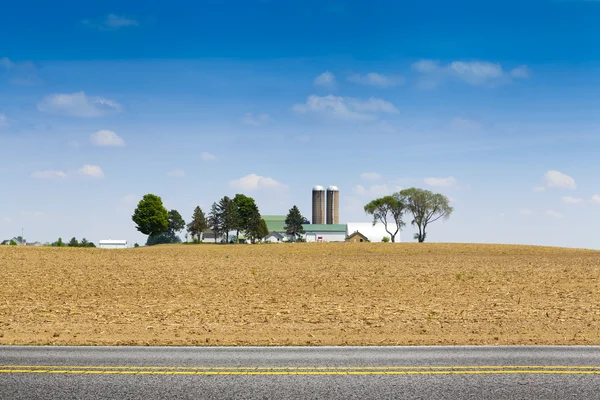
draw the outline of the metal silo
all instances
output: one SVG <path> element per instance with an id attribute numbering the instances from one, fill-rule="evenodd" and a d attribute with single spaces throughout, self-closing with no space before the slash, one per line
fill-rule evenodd
<path id="1" fill-rule="evenodd" d="M 339 224 L 339 190 L 337 186 L 328 186 L 327 193 L 327 209 L 326 224 Z"/>
<path id="2" fill-rule="evenodd" d="M 318 185 L 313 188 L 312 195 L 312 224 L 324 224 L 325 216 L 325 190 L 323 186 Z"/>

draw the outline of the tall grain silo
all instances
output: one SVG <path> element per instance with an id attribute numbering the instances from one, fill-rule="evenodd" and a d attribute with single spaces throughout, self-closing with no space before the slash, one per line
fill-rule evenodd
<path id="1" fill-rule="evenodd" d="M 337 186 L 328 186 L 327 193 L 327 209 L 326 224 L 339 224 L 339 190 Z"/>
<path id="2" fill-rule="evenodd" d="M 312 224 L 324 224 L 325 220 L 325 190 L 323 186 L 318 185 L 313 188 L 312 195 Z"/>

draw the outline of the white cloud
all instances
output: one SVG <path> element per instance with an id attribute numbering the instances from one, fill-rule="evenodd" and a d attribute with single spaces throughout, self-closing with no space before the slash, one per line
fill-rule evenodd
<path id="1" fill-rule="evenodd" d="M 246 113 L 243 118 L 242 121 L 244 124 L 252 126 L 260 126 L 266 123 L 271 119 L 269 115 L 267 114 L 258 114 L 256 115 L 252 113 Z"/>
<path id="2" fill-rule="evenodd" d="M 47 96 L 39 103 L 37 107 L 39 111 L 61 115 L 92 118 L 95 117 L 100 117 L 109 113 L 122 111 L 122 106 L 114 101 L 99 97 L 88 97 L 83 91 L 70 94 L 56 94 Z"/>
<path id="3" fill-rule="evenodd" d="M 576 185 L 573 178 L 565 174 L 558 171 L 553 170 L 549 170 L 544 176 L 545 182 L 547 187 L 550 188 L 572 189 L 576 189 Z"/>
<path id="4" fill-rule="evenodd" d="M 250 190 L 265 189 L 272 189 L 283 188 L 288 187 L 270 177 L 265 177 L 254 174 L 250 174 L 239 179 L 230 181 L 230 186 L 236 189 Z"/>
<path id="5" fill-rule="evenodd" d="M 2 114 L 0 114 L 0 128 L 8 126 L 8 119 L 6 115 Z"/>
<path id="6" fill-rule="evenodd" d="M 457 184 L 457 180 L 453 177 L 441 178 L 435 178 L 429 177 L 431 178 L 425 178 L 424 180 L 427 185 L 434 187 L 449 187 L 454 186 Z"/>
<path id="7" fill-rule="evenodd" d="M 524 65 L 519 67 L 515 68 L 510 71 L 510 76 L 516 79 L 525 79 L 530 77 L 530 71 L 528 67 Z"/>
<path id="8" fill-rule="evenodd" d="M 388 76 L 372 72 L 365 75 L 355 74 L 348 77 L 348 80 L 355 83 L 380 87 L 384 88 L 404 84 L 404 78 L 397 76 Z"/>
<path id="9" fill-rule="evenodd" d="M 382 177 L 379 173 L 371 172 L 366 172 L 361 174 L 360 173 L 360 178 L 364 180 L 378 180 L 382 179 Z"/>
<path id="10" fill-rule="evenodd" d="M 511 82 L 514 79 L 523 79 L 529 77 L 530 73 L 528 67 L 524 65 L 513 69 L 509 72 L 504 71 L 502 64 L 483 61 L 454 61 L 444 65 L 435 60 L 422 60 L 412 64 L 412 69 L 423 75 L 422 86 L 432 88 L 447 79 L 452 79 L 476 86 Z"/>
<path id="11" fill-rule="evenodd" d="M 592 201 L 599 203 L 600 203 L 600 195 L 596 194 L 592 196 Z"/>
<path id="12" fill-rule="evenodd" d="M 532 215 L 532 210 L 528 209 L 521 209 L 519 212 L 520 215 Z"/>
<path id="13" fill-rule="evenodd" d="M 325 96 L 310 95 L 305 104 L 298 104 L 293 107 L 294 111 L 302 114 L 311 112 L 330 116 L 338 119 L 349 120 L 371 120 L 376 118 L 376 113 L 399 113 L 393 104 L 384 100 L 376 98 L 370 98 L 367 100 L 329 95 Z"/>
<path id="14" fill-rule="evenodd" d="M 563 202 L 571 204 L 575 204 L 583 202 L 583 200 L 584 199 L 571 196 L 563 196 L 562 198 Z"/>
<path id="15" fill-rule="evenodd" d="M 139 26 L 139 22 L 135 19 L 131 19 L 115 15 L 116 14 L 108 14 L 106 17 L 99 21 L 83 20 L 82 23 L 87 26 L 101 30 L 117 30 L 121 28 Z"/>
<path id="16" fill-rule="evenodd" d="M 534 192 L 542 192 L 546 190 L 547 189 L 543 186 L 535 186 L 533 189 Z"/>
<path id="17" fill-rule="evenodd" d="M 556 211 L 552 210 L 546 210 L 545 213 L 549 216 L 555 217 L 558 218 L 562 218 L 563 216 L 562 214 Z"/>
<path id="18" fill-rule="evenodd" d="M 114 132 L 109 130 L 100 130 L 90 135 L 90 141 L 93 145 L 97 146 L 110 147 L 120 147 L 125 145 L 125 141 Z"/>
<path id="19" fill-rule="evenodd" d="M 217 158 L 216 156 L 208 152 L 201 152 L 200 157 L 203 161 L 207 162 L 216 160 Z"/>
<path id="20" fill-rule="evenodd" d="M 458 117 L 456 117 L 451 120 L 450 124 L 452 128 L 462 130 L 478 130 L 482 128 L 482 124 L 476 121 L 464 118 Z"/>
<path id="21" fill-rule="evenodd" d="M 32 173 L 32 177 L 38 179 L 64 179 L 68 176 L 65 172 L 57 170 L 47 170 L 45 171 L 37 171 Z"/>
<path id="22" fill-rule="evenodd" d="M 166 174 L 170 177 L 178 178 L 186 176 L 185 175 L 185 171 L 182 169 L 176 169 L 171 171 Z"/>
<path id="23" fill-rule="evenodd" d="M 313 82 L 315 86 L 326 87 L 324 88 L 333 89 L 336 85 L 336 80 L 334 74 L 328 71 L 321 74 L 315 78 Z"/>
<path id="24" fill-rule="evenodd" d="M 370 197 L 380 197 L 390 195 L 403 189 L 403 187 L 395 185 L 389 184 L 377 184 L 366 187 L 358 184 L 353 187 L 352 191 L 355 195 L 359 196 Z"/>
<path id="25" fill-rule="evenodd" d="M 86 164 L 76 172 L 78 173 L 85 176 L 97 179 L 102 179 L 104 178 L 104 174 L 100 166 Z"/>

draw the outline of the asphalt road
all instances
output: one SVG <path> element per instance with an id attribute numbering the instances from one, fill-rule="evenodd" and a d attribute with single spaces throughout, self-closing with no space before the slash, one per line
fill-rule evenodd
<path id="1" fill-rule="evenodd" d="M 0 347 L 0 399 L 194 399 L 249 398 L 272 399 L 385 399 L 389 398 L 434 399 L 600 399 L 600 347 L 248 347 L 225 347 L 203 348 L 179 347 Z"/>

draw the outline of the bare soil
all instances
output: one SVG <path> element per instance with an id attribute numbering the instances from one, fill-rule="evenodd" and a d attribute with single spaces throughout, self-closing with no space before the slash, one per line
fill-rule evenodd
<path id="1" fill-rule="evenodd" d="M 300 243 L 267 245 L 186 245 L 118 250 L 0 246 L 0 344 L 57 345 L 371 345 L 496 344 L 600 344 L 600 251 L 510 245 L 342 243 Z"/>

